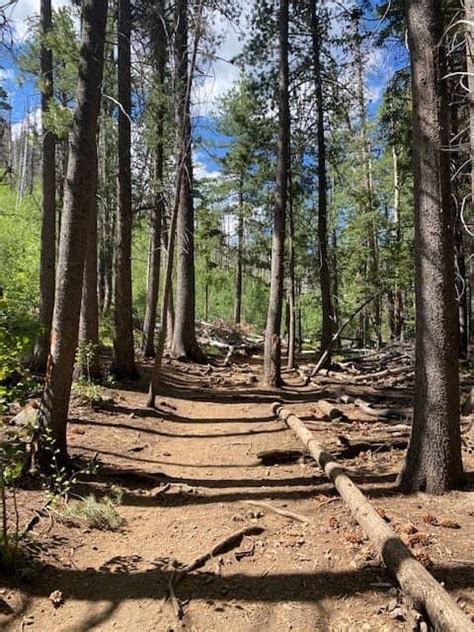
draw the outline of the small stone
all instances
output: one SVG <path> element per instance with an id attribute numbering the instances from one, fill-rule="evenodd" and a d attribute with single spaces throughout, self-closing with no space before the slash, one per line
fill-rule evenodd
<path id="1" fill-rule="evenodd" d="M 52 603 L 55 608 L 57 608 L 61 606 L 64 602 L 64 596 L 62 592 L 58 590 L 54 590 L 49 596 L 49 599 Z"/>

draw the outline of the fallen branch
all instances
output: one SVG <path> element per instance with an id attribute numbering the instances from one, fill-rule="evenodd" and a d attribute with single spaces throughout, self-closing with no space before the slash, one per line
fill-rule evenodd
<path id="1" fill-rule="evenodd" d="M 173 585 L 177 585 L 185 575 L 203 566 L 210 559 L 215 556 L 228 551 L 240 545 L 245 536 L 259 535 L 265 531 L 264 527 L 254 525 L 248 526 L 226 537 L 217 543 L 212 549 L 197 557 L 184 567 L 177 572 Z"/>
<path id="2" fill-rule="evenodd" d="M 298 417 L 277 403 L 273 407 L 274 413 L 288 425 L 315 459 L 332 482 L 355 518 L 366 534 L 380 557 L 388 568 L 394 573 L 402 589 L 412 601 L 414 607 L 418 610 L 427 612 L 435 629 L 447 632 L 474 632 L 474 627 L 470 619 L 460 608 L 454 600 L 414 556 L 408 548 L 372 506 L 359 489 L 347 475 L 342 468 L 317 440 Z"/>
<path id="3" fill-rule="evenodd" d="M 264 502 L 250 501 L 245 501 L 245 505 L 246 504 L 264 509 L 271 512 L 291 519 L 306 524 L 310 522 L 307 517 L 287 510 L 276 508 L 271 505 Z"/>
<path id="4" fill-rule="evenodd" d="M 347 319 L 343 322 L 331 339 L 327 347 L 321 355 L 316 365 L 310 375 L 315 376 L 326 361 L 334 345 L 340 337 L 344 330 L 361 311 L 371 302 L 382 293 L 378 292 L 367 299 L 360 305 L 359 305 L 355 311 L 351 313 Z"/>

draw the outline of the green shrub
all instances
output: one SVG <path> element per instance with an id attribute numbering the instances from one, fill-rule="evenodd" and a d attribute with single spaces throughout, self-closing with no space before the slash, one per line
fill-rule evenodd
<path id="1" fill-rule="evenodd" d="M 9 302 L 5 299 L 0 299 L 0 410 L 5 410 L 11 401 L 21 401 L 35 389 L 36 385 L 31 376 L 26 365 L 31 353 L 34 340 L 39 330 L 31 315 L 20 307 Z"/>

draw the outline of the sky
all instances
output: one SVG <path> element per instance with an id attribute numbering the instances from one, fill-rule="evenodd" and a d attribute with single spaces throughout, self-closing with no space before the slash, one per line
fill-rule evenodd
<path id="1" fill-rule="evenodd" d="M 196 135 L 207 138 L 214 133 L 209 128 L 213 112 L 219 98 L 224 94 L 239 80 L 239 70 L 230 61 L 242 51 L 242 35 L 235 26 L 228 23 L 223 17 L 218 15 L 212 25 L 213 29 L 221 39 L 221 43 L 216 53 L 216 60 L 203 69 L 204 78 L 195 89 L 193 98 L 194 104 L 193 109 Z M 14 133 L 20 129 L 22 121 L 29 115 L 37 116 L 36 111 L 39 106 L 39 92 L 33 81 L 29 79 L 19 87 L 17 79 L 18 75 L 12 55 L 0 48 L 0 82 L 8 93 L 12 107 L 11 117 Z M 373 114 L 377 109 L 387 79 L 392 73 L 397 62 L 396 57 L 374 49 L 370 56 L 368 65 L 367 92 L 370 113 Z M 27 37 L 38 14 L 40 0 L 19 0 L 7 10 L 7 16 L 13 29 L 16 43 L 16 50 Z M 219 168 L 208 152 L 197 146 L 195 152 L 197 176 L 217 175 Z M 259 0 L 236 0 L 247 13 L 253 3 Z M 69 0 L 52 0 L 54 9 L 70 4 Z M 346 5 L 357 0 L 346 0 Z M 334 0 L 325 0 L 330 3 Z"/>

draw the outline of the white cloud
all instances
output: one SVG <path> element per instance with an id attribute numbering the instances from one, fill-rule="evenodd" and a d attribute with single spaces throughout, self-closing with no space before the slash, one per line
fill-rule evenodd
<path id="1" fill-rule="evenodd" d="M 200 68 L 204 76 L 195 81 L 193 100 L 193 113 L 197 116 L 206 116 L 211 113 L 219 98 L 231 89 L 239 80 L 241 73 L 238 67 L 230 62 L 242 52 L 243 43 L 239 37 L 238 27 L 230 22 L 220 14 L 216 12 L 213 17 L 212 26 L 213 32 L 221 43 L 215 52 L 215 58 L 211 62 L 205 61 L 200 63 Z"/>
<path id="2" fill-rule="evenodd" d="M 217 168 L 215 169 L 210 168 L 205 164 L 199 158 L 195 158 L 193 166 L 193 175 L 195 180 L 199 180 L 211 178 L 216 178 L 220 176 L 221 172 Z"/>
<path id="3" fill-rule="evenodd" d="M 27 36 L 34 18 L 39 15 L 40 7 L 40 0 L 18 0 L 9 10 L 8 19 L 15 32 L 16 37 L 21 41 Z M 57 9 L 61 7 L 70 5 L 70 0 L 52 0 L 52 5 L 53 9 Z"/>

